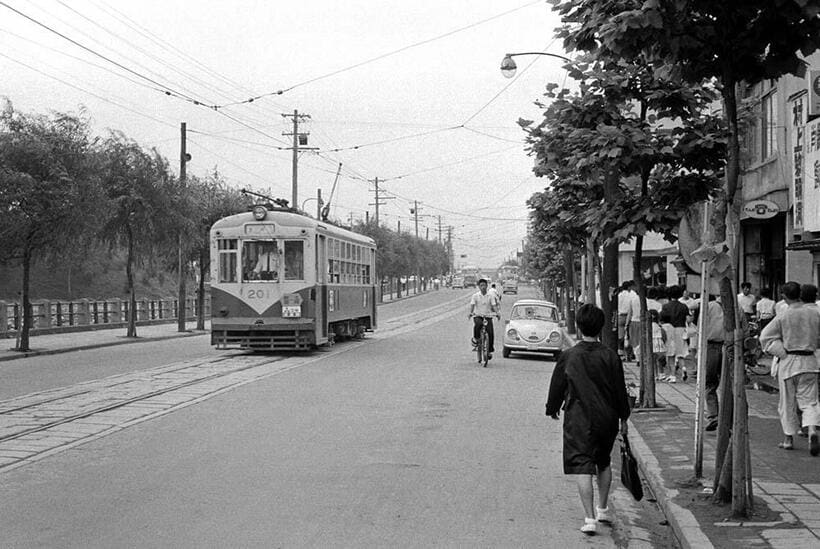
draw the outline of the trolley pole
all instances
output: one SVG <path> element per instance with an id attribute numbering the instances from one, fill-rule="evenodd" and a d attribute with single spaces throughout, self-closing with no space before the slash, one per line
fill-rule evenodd
<path id="1" fill-rule="evenodd" d="M 178 234 L 178 303 L 177 307 L 178 325 L 178 332 L 186 332 L 186 282 L 185 278 L 186 274 L 185 261 L 183 249 L 183 237 L 181 229 Z M 186 123 L 182 122 L 180 126 L 180 192 L 184 192 L 187 177 L 186 168 L 187 160 L 186 127 Z M 132 316 L 136 311 L 132 311 Z"/>

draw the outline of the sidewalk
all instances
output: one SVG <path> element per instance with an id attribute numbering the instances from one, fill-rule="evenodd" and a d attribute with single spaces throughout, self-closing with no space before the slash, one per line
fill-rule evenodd
<path id="1" fill-rule="evenodd" d="M 730 506 L 712 504 L 711 489 L 715 472 L 715 454 L 716 432 L 706 432 L 704 436 L 703 479 L 698 483 L 692 481 L 694 474 L 694 430 L 696 379 L 690 378 L 688 382 L 672 384 L 660 382 L 656 384 L 656 400 L 661 410 L 634 409 L 630 421 L 633 450 L 641 465 L 645 477 L 683 547 L 767 547 L 795 549 L 820 547 L 820 458 L 810 456 L 806 439 L 797 437 L 794 451 L 786 451 L 776 447 L 782 436 L 777 411 L 778 394 L 770 389 L 771 381 L 762 378 L 747 387 L 752 471 L 755 508 L 752 518 L 742 521 L 732 520 Z M 631 391 L 637 394 L 639 375 L 637 363 L 625 363 L 625 376 Z"/>
<path id="2" fill-rule="evenodd" d="M 127 338 L 125 327 L 105 328 L 64 333 L 33 335 L 29 339 L 30 352 L 20 352 L 13 350 L 16 344 L 15 338 L 0 339 L 0 362 L 33 356 L 53 354 L 91 349 L 124 344 L 132 344 L 149 341 L 154 341 L 173 338 L 199 336 L 209 334 L 210 321 L 205 322 L 205 331 L 196 331 L 196 321 L 187 322 L 185 332 L 178 332 L 177 321 L 151 325 L 137 326 L 137 338 Z"/>

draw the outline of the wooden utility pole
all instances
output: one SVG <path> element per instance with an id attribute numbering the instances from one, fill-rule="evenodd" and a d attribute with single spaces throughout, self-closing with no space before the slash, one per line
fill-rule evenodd
<path id="1" fill-rule="evenodd" d="M 307 147 L 308 140 L 307 139 L 309 133 L 305 132 L 299 133 L 299 120 L 310 119 L 310 115 L 304 114 L 299 114 L 296 109 L 292 114 L 286 114 L 282 113 L 281 116 L 285 118 L 292 118 L 293 122 L 293 132 L 283 132 L 282 136 L 292 136 L 292 195 L 291 208 L 298 208 L 298 154 L 300 150 L 317 150 L 317 147 Z"/>
<path id="2" fill-rule="evenodd" d="M 374 183 L 374 188 L 375 198 L 374 203 L 369 203 L 368 205 L 375 205 L 375 217 L 376 227 L 380 226 L 379 206 L 385 204 L 384 200 L 395 199 L 395 197 L 391 196 L 382 196 L 379 186 L 379 180 L 377 176 L 373 181 Z"/>
<path id="3" fill-rule="evenodd" d="M 185 255 L 183 251 L 183 237 L 181 229 L 178 234 L 178 304 L 177 308 L 178 324 L 178 332 L 186 332 L 186 266 Z M 182 122 L 180 126 L 180 192 L 184 192 L 186 184 L 187 175 L 186 166 L 188 160 L 186 138 L 187 134 L 186 123 Z M 136 311 L 132 308 L 131 311 L 132 317 Z"/>
<path id="4" fill-rule="evenodd" d="M 439 234 L 438 240 L 441 245 L 442 241 L 442 222 L 441 215 L 439 215 L 438 218 L 438 236 Z"/>
<path id="5" fill-rule="evenodd" d="M 419 235 L 418 226 L 418 215 L 419 217 L 418 208 L 418 202 L 414 200 L 414 208 L 410 212 L 414 214 L 415 224 L 415 236 L 418 240 Z"/>

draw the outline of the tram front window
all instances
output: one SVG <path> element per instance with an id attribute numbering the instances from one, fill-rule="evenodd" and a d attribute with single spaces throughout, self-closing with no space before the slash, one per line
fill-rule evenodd
<path id="1" fill-rule="evenodd" d="M 278 281 L 280 269 L 280 252 L 277 241 L 273 240 L 267 241 L 246 241 L 243 246 L 243 281 Z"/>

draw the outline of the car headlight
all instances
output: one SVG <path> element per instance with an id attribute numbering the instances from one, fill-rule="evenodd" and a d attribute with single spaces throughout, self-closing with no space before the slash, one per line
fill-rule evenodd
<path id="1" fill-rule="evenodd" d="M 510 328 L 507 332 L 507 336 L 512 339 L 518 339 L 518 334 L 516 329 L 512 328 Z"/>
<path id="2" fill-rule="evenodd" d="M 549 338 L 551 342 L 556 342 L 560 341 L 561 337 L 560 333 L 556 331 L 552 331 L 549 337 Z"/>

